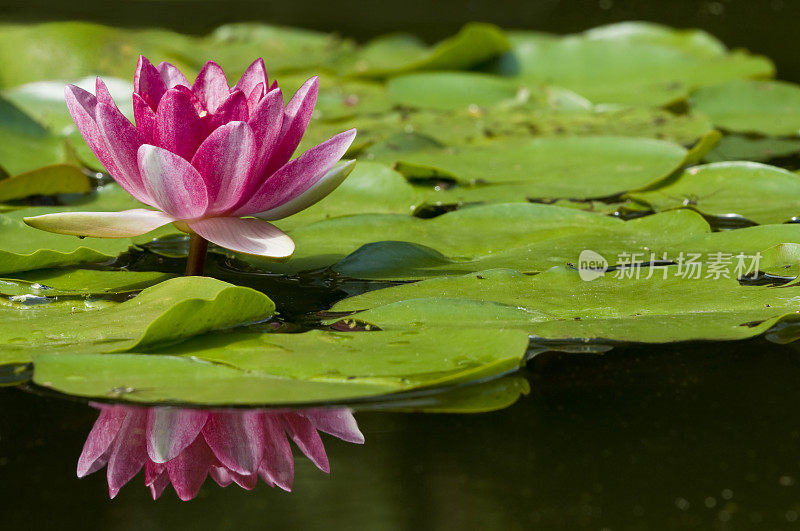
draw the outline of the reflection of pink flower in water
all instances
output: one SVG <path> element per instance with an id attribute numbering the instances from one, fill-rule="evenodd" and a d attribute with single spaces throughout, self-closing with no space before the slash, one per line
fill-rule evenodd
<path id="1" fill-rule="evenodd" d="M 318 430 L 335 436 L 347 442 L 363 443 L 364 439 L 349 409 L 316 409 L 280 412 L 261 410 L 230 410 L 210 411 L 164 407 L 147 408 L 117 405 L 95 405 L 102 411 L 84 445 L 77 469 L 78 476 L 83 477 L 106 466 L 111 498 L 144 467 L 146 484 L 156 500 L 170 482 L 182 500 L 194 499 L 208 474 L 223 488 L 233 482 L 248 490 L 255 488 L 259 476 L 269 485 L 291 490 L 294 473 L 294 461 L 287 434 L 307 457 L 322 471 L 329 472 L 329 464 Z"/>

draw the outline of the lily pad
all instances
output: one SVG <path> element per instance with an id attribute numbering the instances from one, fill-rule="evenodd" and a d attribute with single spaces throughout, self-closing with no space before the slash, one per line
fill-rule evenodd
<path id="1" fill-rule="evenodd" d="M 15 273 L 13 278 L 0 279 L 0 293 L 7 296 L 25 297 L 29 295 L 39 297 L 84 296 L 90 296 L 136 292 L 174 277 L 170 274 L 157 272 L 136 272 L 120 270 L 56 269 L 43 269 L 27 272 Z"/>
<path id="2" fill-rule="evenodd" d="M 36 352 L 91 353 L 119 352 L 135 348 L 144 349 L 163 343 L 173 343 L 211 330 L 244 324 L 268 318 L 275 311 L 274 303 L 266 296 L 250 288 L 239 287 L 207 277 L 177 277 L 148 288 L 134 298 L 103 309 L 76 313 L 49 310 L 46 304 L 33 308 L 6 308 L 2 310 L 3 318 L 0 324 L 0 341 L 5 345 L 0 362 L 4 363 L 28 361 Z"/>
<path id="3" fill-rule="evenodd" d="M 207 404 L 297 404 L 313 402 L 354 400 L 428 387 L 449 385 L 481 377 L 495 376 L 519 368 L 528 345 L 527 334 L 511 330 L 474 330 L 442 329 L 392 332 L 333 332 L 313 331 L 302 334 L 236 333 L 204 336 L 192 342 L 146 355 L 126 354 L 103 355 L 41 354 L 34 357 L 34 383 L 79 396 L 143 402 L 177 402 Z M 442 344 L 448 345 L 448 356 L 442 356 Z"/>
<path id="4" fill-rule="evenodd" d="M 427 70 L 462 70 L 478 65 L 500 55 L 509 49 L 509 42 L 504 32 L 494 25 L 483 23 L 471 23 L 466 25 L 455 35 L 430 48 L 424 46 L 417 40 L 406 36 L 377 39 L 372 43 L 367 44 L 357 57 L 351 75 L 363 77 L 383 78 L 414 71 Z"/>
<path id="5" fill-rule="evenodd" d="M 393 78 L 387 82 L 387 90 L 390 98 L 397 103 L 408 107 L 433 109 L 445 111 L 460 109 L 466 109 L 471 106 L 487 107 L 506 101 L 512 101 L 519 97 L 521 87 L 518 82 L 497 76 L 472 72 L 432 72 L 410 74 Z"/>
<path id="6" fill-rule="evenodd" d="M 716 147 L 705 156 L 706 162 L 741 161 L 767 162 L 779 158 L 786 157 L 800 153 L 800 139 L 791 138 L 755 137 L 732 134 L 724 135 Z"/>
<path id="7" fill-rule="evenodd" d="M 800 86 L 787 82 L 775 81 L 735 80 L 725 83 L 701 88 L 692 94 L 689 101 L 693 109 L 708 115 L 716 127 L 730 131 L 748 133 L 755 133 L 774 136 L 800 136 Z"/>
<path id="8" fill-rule="evenodd" d="M 524 329 L 533 336 L 550 339 L 613 340 L 651 343 L 696 340 L 735 340 L 759 335 L 782 319 L 799 317 L 796 304 L 800 299 L 800 287 L 743 286 L 733 278 L 705 278 L 697 280 L 682 278 L 675 266 L 661 268 L 650 278 L 617 278 L 610 273 L 590 281 L 582 280 L 578 272 L 567 268 L 554 268 L 538 275 L 531 276 L 508 270 L 493 270 L 462 276 L 426 280 L 418 283 L 383 289 L 348 299 L 334 305 L 332 311 L 348 311 L 370 309 L 356 314 L 351 318 L 386 329 L 414 329 L 418 327 L 449 327 L 454 321 L 451 315 L 458 315 L 459 325 Z"/>
<path id="9" fill-rule="evenodd" d="M 258 264 L 276 272 L 296 272 L 330 266 L 366 243 L 384 241 L 389 238 L 433 247 L 449 256 L 465 259 L 478 255 L 490 254 L 509 247 L 521 246 L 533 240 L 543 240 L 567 233 L 596 231 L 606 227 L 618 227 L 624 224 L 621 220 L 573 209 L 536 204 L 514 203 L 481 206 L 452 212 L 430 219 L 421 219 L 406 215 L 370 214 L 341 217 L 307 225 L 289 232 L 296 244 L 295 254 L 288 261 L 280 263 L 260 261 L 257 257 L 243 256 L 245 260 Z M 692 214 L 706 227 L 699 215 Z"/>
<path id="10" fill-rule="evenodd" d="M 629 198 L 646 204 L 656 211 L 678 208 L 689 207 L 709 216 L 740 216 L 760 224 L 781 223 L 800 215 L 800 175 L 775 167 L 752 162 L 721 162 L 688 168 L 677 178 L 665 186 L 649 191 L 629 194 Z"/>
<path id="11" fill-rule="evenodd" d="M 736 51 L 720 55 L 699 55 L 693 50 L 660 42 L 639 41 L 634 45 L 624 39 L 599 39 L 584 35 L 569 36 L 557 39 L 545 39 L 520 32 L 511 35 L 513 60 L 507 62 L 502 71 L 528 82 L 558 85 L 579 93 L 596 103 L 618 103 L 661 106 L 685 98 L 693 89 L 734 79 L 771 77 L 774 73 L 774 66 L 767 58 Z"/>
<path id="12" fill-rule="evenodd" d="M 85 173 L 73 166 L 63 165 L 44 166 L 45 167 L 23 173 L 0 180 L 0 203 L 15 199 L 19 199 L 34 195 L 55 195 L 63 193 L 86 193 L 90 191 L 90 185 L 89 180 Z"/>
<path id="13" fill-rule="evenodd" d="M 556 137 L 532 139 L 508 139 L 474 147 L 429 149 L 380 158 L 387 161 L 397 160 L 396 169 L 409 178 L 447 177 L 462 183 L 527 183 L 528 197 L 547 198 L 576 198 L 585 199 L 607 197 L 650 185 L 661 180 L 681 166 L 688 152 L 681 146 L 668 142 L 650 139 L 619 137 Z"/>

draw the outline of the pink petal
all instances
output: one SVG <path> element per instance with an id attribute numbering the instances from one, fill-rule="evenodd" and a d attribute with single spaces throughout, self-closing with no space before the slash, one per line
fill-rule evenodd
<path id="1" fill-rule="evenodd" d="M 151 460 L 156 463 L 165 463 L 174 458 L 197 438 L 208 418 L 208 412 L 190 409 L 163 407 L 150 408 L 147 421 L 147 452 Z"/>
<path id="2" fill-rule="evenodd" d="M 137 407 L 125 406 L 126 416 L 115 440 L 108 464 L 107 475 L 110 497 L 114 498 L 121 488 L 134 477 L 145 464 L 147 460 L 145 444 L 146 409 Z"/>
<path id="3" fill-rule="evenodd" d="M 181 71 L 173 65 L 165 61 L 163 61 L 156 67 L 167 89 L 173 88 L 177 86 L 183 86 L 191 89 L 191 85 Z"/>
<path id="4" fill-rule="evenodd" d="M 327 196 L 340 185 L 351 172 L 355 166 L 356 160 L 351 160 L 337 165 L 327 172 L 308 189 L 299 195 L 282 204 L 275 207 L 269 210 L 253 214 L 255 216 L 268 221 L 276 220 L 285 218 L 303 210 L 311 206 Z"/>
<path id="5" fill-rule="evenodd" d="M 282 420 L 279 415 L 271 414 L 265 414 L 263 419 L 265 447 L 264 456 L 259 471 L 262 478 L 270 484 L 274 484 L 286 491 L 291 491 L 292 487 L 294 471 L 294 462 L 291 448 L 284 429 Z"/>
<path id="6" fill-rule="evenodd" d="M 281 90 L 277 89 L 267 94 L 250 114 L 249 124 L 254 133 L 259 152 L 256 174 L 265 176 L 269 175 L 264 173 L 280 135 L 283 121 L 283 98 Z M 252 192 L 256 191 L 261 182 L 253 182 Z"/>
<path id="7" fill-rule="evenodd" d="M 192 91 L 199 99 L 210 113 L 214 113 L 231 92 L 223 69 L 216 63 L 212 61 L 208 61 L 204 66 L 198 75 L 192 87 Z"/>
<path id="8" fill-rule="evenodd" d="M 218 128 L 202 143 L 190 163 L 202 176 L 208 193 L 209 203 L 208 215 L 213 215 L 229 211 L 240 202 L 251 177 L 256 158 L 256 148 L 251 128 L 245 122 L 237 121 Z"/>
<path id="9" fill-rule="evenodd" d="M 181 500 L 186 501 L 193 499 L 199 491 L 210 469 L 216 461 L 213 454 L 203 438 L 199 437 L 176 457 L 166 464 L 169 477 L 176 492 Z"/>
<path id="10" fill-rule="evenodd" d="M 149 106 L 154 110 L 156 109 L 167 88 L 158 70 L 144 56 L 140 56 L 134 78 L 134 93 L 140 95 Z"/>
<path id="11" fill-rule="evenodd" d="M 363 435 L 360 431 L 356 421 L 349 409 L 339 408 L 335 409 L 319 409 L 300 411 L 299 413 L 306 417 L 310 420 L 317 430 L 327 433 L 345 441 L 358 444 L 363 444 L 365 440 Z"/>
<path id="12" fill-rule="evenodd" d="M 96 117 L 98 103 L 96 97 L 90 93 L 74 85 L 66 85 L 65 90 L 65 98 L 67 106 L 73 120 L 92 151 L 111 175 L 118 175 L 119 171 L 113 161 L 97 124 Z"/>
<path id="13" fill-rule="evenodd" d="M 247 103 L 248 107 L 250 113 L 252 113 L 265 94 L 265 84 L 258 84 L 249 94 L 247 99 Z"/>
<path id="14" fill-rule="evenodd" d="M 284 422 L 289 435 L 301 451 L 321 470 L 328 474 L 330 470 L 328 459 L 321 439 L 314 426 L 309 419 L 304 416 L 294 413 L 283 414 Z"/>
<path id="15" fill-rule="evenodd" d="M 167 471 L 166 464 L 152 463 L 154 462 L 148 460 L 145 465 L 145 485 L 150 488 L 152 497 L 155 500 L 159 498 L 170 481 Z"/>
<path id="16" fill-rule="evenodd" d="M 139 149 L 138 156 L 139 166 L 147 189 L 157 206 L 166 213 L 179 219 L 191 219 L 201 216 L 206 210 L 208 206 L 208 197 L 203 179 L 199 172 L 185 159 L 160 147 L 145 144 Z"/>
<path id="17" fill-rule="evenodd" d="M 111 446 L 121 427 L 125 418 L 125 409 L 118 406 L 103 406 L 84 445 L 77 467 L 77 477 L 83 477 L 100 469 L 107 463 Z"/>
<path id="18" fill-rule="evenodd" d="M 231 476 L 234 482 L 241 487 L 247 490 L 252 490 L 256 487 L 258 479 L 258 473 L 254 473 L 249 475 L 243 475 L 231 472 Z"/>
<path id="19" fill-rule="evenodd" d="M 24 222 L 28 225 L 41 230 L 61 234 L 75 235 L 82 237 L 117 238 L 125 238 L 144 234 L 176 220 L 163 212 L 143 209 L 133 209 L 119 212 L 63 212 L 23 218 Z"/>
<path id="20" fill-rule="evenodd" d="M 98 103 L 104 103 L 112 106 L 116 106 L 112 97 L 107 87 L 100 77 L 97 76 L 95 86 L 96 84 L 96 95 Z"/>
<path id="21" fill-rule="evenodd" d="M 135 123 L 136 127 L 142 135 L 145 143 L 153 143 L 154 141 L 156 122 L 156 115 L 152 108 L 148 105 L 142 97 L 135 93 L 133 95 L 133 110 Z"/>
<path id="22" fill-rule="evenodd" d="M 232 473 L 225 468 L 221 466 L 212 466 L 209 470 L 209 474 L 212 478 L 219 486 L 224 488 L 231 484 L 233 481 Z"/>
<path id="23" fill-rule="evenodd" d="M 319 84 L 318 76 L 314 76 L 305 82 L 294 95 L 285 108 L 279 143 L 273 152 L 266 173 L 272 173 L 290 160 L 300 142 L 312 116 L 317 97 Z"/>
<path id="24" fill-rule="evenodd" d="M 294 252 L 294 243 L 289 236 L 276 227 L 265 221 L 252 218 L 218 217 L 193 221 L 189 221 L 189 227 L 195 232 L 207 240 L 227 249 L 238 252 L 275 258 L 287 258 Z"/>
<path id="25" fill-rule="evenodd" d="M 339 159 L 346 153 L 356 134 L 355 128 L 335 136 L 303 153 L 301 156 L 285 165 L 267 179 L 245 204 L 237 209 L 234 214 L 242 216 L 271 210 L 288 202 L 310 189 L 330 171 Z"/>
<path id="26" fill-rule="evenodd" d="M 264 452 L 264 443 L 262 437 L 263 428 L 260 413 L 256 411 L 228 411 L 212 412 L 208 421 L 202 432 L 209 446 L 220 463 L 232 472 L 247 475 L 253 474 L 257 471 Z"/>
<path id="27" fill-rule="evenodd" d="M 258 58 L 249 66 L 235 86 L 234 89 L 240 90 L 245 94 L 249 96 L 258 85 L 262 85 L 262 91 L 268 84 L 266 69 L 262 58 Z"/>
<path id="28" fill-rule="evenodd" d="M 190 160 L 199 146 L 208 134 L 208 128 L 205 121 L 198 115 L 195 97 L 188 89 L 180 86 L 168 90 L 160 101 L 156 114 L 155 145 L 162 147 L 186 159 Z"/>
<path id="29" fill-rule="evenodd" d="M 249 116 L 249 112 L 247 104 L 247 99 L 244 93 L 238 90 L 234 90 L 226 100 L 222 102 L 215 112 L 211 116 L 209 130 L 214 130 L 223 125 L 233 121 L 247 121 Z"/>
<path id="30" fill-rule="evenodd" d="M 153 205 L 152 200 L 142 183 L 137 162 L 137 152 L 140 146 L 145 142 L 141 134 L 116 107 L 100 103 L 97 106 L 97 122 L 99 130 L 105 142 L 105 146 L 113 162 L 116 172 L 111 175 L 122 187 L 136 199 L 146 204 Z"/>

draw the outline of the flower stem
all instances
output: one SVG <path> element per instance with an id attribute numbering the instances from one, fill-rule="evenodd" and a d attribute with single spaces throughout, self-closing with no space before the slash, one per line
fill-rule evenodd
<path id="1" fill-rule="evenodd" d="M 190 245 L 185 274 L 187 276 L 202 276 L 203 274 L 205 261 L 208 245 L 208 241 L 201 236 L 195 233 L 191 233 L 190 238 Z"/>

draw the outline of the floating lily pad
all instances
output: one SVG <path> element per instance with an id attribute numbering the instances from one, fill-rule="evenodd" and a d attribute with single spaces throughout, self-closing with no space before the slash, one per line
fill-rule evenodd
<path id="1" fill-rule="evenodd" d="M 673 181 L 665 186 L 649 191 L 629 194 L 629 198 L 645 203 L 657 212 L 674 208 L 689 207 L 709 216 L 725 216 L 736 215 L 761 224 L 785 222 L 800 214 L 800 175 L 776 167 L 750 162 L 722 162 L 689 168 Z"/>
<path id="2" fill-rule="evenodd" d="M 460 326 L 519 328 L 534 336 L 549 339 L 598 339 L 641 342 L 664 342 L 698 340 L 731 340 L 758 336 L 781 319 L 799 317 L 797 303 L 800 299 L 800 287 L 743 286 L 733 278 L 688 279 L 681 276 L 675 265 L 657 269 L 651 278 L 616 278 L 613 272 L 590 281 L 581 280 L 578 271 L 557 267 L 534 277 L 509 270 L 492 270 L 463 276 L 435 279 L 379 290 L 345 300 L 333 306 L 332 311 L 370 310 L 355 314 L 352 318 L 386 329 L 412 329 L 431 326 L 450 327 L 456 314 Z"/>
<path id="3" fill-rule="evenodd" d="M 86 193 L 90 191 L 90 185 L 87 175 L 75 167 L 68 165 L 53 165 L 33 170 L 0 180 L 0 203 L 15 199 L 19 199 L 34 195 L 55 195 L 63 193 Z"/>
<path id="4" fill-rule="evenodd" d="M 496 57 L 509 49 L 509 42 L 504 32 L 494 25 L 482 23 L 472 23 L 464 26 L 459 33 L 430 48 L 424 46 L 417 40 L 406 36 L 377 39 L 366 46 L 358 55 L 351 74 L 364 77 L 383 78 L 414 71 L 425 70 L 456 70 L 467 69 Z"/>
<path id="5" fill-rule="evenodd" d="M 691 94 L 690 103 L 692 108 L 708 115 L 716 127 L 730 131 L 778 136 L 800 136 L 800 86 L 788 82 L 771 81 L 735 80 L 725 83 L 702 88 Z"/>
<path id="6" fill-rule="evenodd" d="M 481 249 L 466 246 L 459 252 L 432 240 L 411 240 L 435 245 L 428 246 L 417 243 L 386 241 L 365 245 L 333 266 L 334 270 L 347 277 L 389 280 L 411 280 L 437 276 L 454 275 L 493 268 L 511 268 L 530 273 L 546 270 L 553 266 L 578 263 L 582 251 L 590 250 L 600 254 L 612 265 L 616 263 L 618 255 L 637 253 L 635 262 L 661 259 L 664 252 L 682 247 L 687 238 L 695 237 L 699 239 L 710 232 L 708 224 L 695 212 L 682 210 L 636 219 L 626 222 L 595 214 L 594 223 L 587 217 L 587 226 L 564 226 L 559 229 L 536 232 L 532 230 L 514 242 L 506 240 L 494 247 L 485 244 Z M 488 242 L 505 237 L 503 225 L 493 227 L 473 226 L 473 235 Z M 706 245 L 708 251 L 729 249 L 723 243 L 713 240 L 699 245 Z M 463 211 L 467 213 L 477 208 Z M 800 230 L 794 232 L 800 236 Z"/>
<path id="7" fill-rule="evenodd" d="M 144 349 L 163 343 L 173 343 L 211 330 L 229 327 L 265 319 L 271 316 L 276 307 L 268 297 L 250 288 L 240 287 L 206 277 L 177 277 L 148 288 L 132 299 L 104 309 L 77 313 L 66 311 L 52 312 L 46 303 L 39 308 L 6 308 L 2 310 L 3 319 L 0 323 L 0 342 L 6 345 L 0 359 L 3 363 L 27 361 L 35 352 L 96 353 L 118 352 L 135 348 Z"/>
<path id="8" fill-rule="evenodd" d="M 15 273 L 12 279 L 0 279 L 0 293 L 7 296 L 24 297 L 30 295 L 38 297 L 85 296 L 128 293 L 138 291 L 174 277 L 170 274 L 157 272 L 135 272 L 122 270 L 116 271 L 108 270 L 68 269 L 43 269 L 27 272 Z"/>
<path id="9" fill-rule="evenodd" d="M 639 21 L 633 21 L 608 24 L 588 30 L 582 34 L 588 39 L 621 42 L 634 46 L 642 43 L 660 45 L 676 49 L 702 57 L 716 57 L 725 55 L 728 51 L 725 45 L 718 39 L 705 31 L 693 29 L 677 29 L 656 23 Z"/>
<path id="10" fill-rule="evenodd" d="M 736 51 L 720 55 L 700 55 L 681 46 L 642 40 L 634 45 L 624 39 L 601 39 L 578 35 L 555 39 L 542 39 L 537 35 L 529 36 L 522 32 L 511 35 L 513 60 L 506 63 L 504 73 L 517 75 L 524 81 L 558 85 L 574 91 L 597 103 L 621 103 L 641 105 L 664 105 L 686 97 L 692 89 L 735 79 L 772 77 L 775 66 L 766 58 Z"/>
<path id="11" fill-rule="evenodd" d="M 688 151 L 681 146 L 668 142 L 649 139 L 618 137 L 559 137 L 531 139 L 508 139 L 474 147 L 429 149 L 378 158 L 388 161 L 397 160 L 396 170 L 410 178 L 447 177 L 462 183 L 525 183 L 529 185 L 527 196 L 541 198 L 578 198 L 583 199 L 607 197 L 644 187 L 659 181 L 680 167 Z"/>
<path id="12" fill-rule="evenodd" d="M 777 158 L 786 157 L 800 153 L 800 139 L 790 138 L 760 137 L 754 137 L 732 134 L 724 135 L 716 147 L 705 156 L 706 162 L 739 161 L 767 162 Z"/>
<path id="13" fill-rule="evenodd" d="M 280 263 L 260 261 L 257 257 L 243 256 L 245 260 L 259 264 L 275 272 L 298 272 L 332 265 L 365 244 L 390 238 L 432 247 L 454 258 L 466 260 L 535 241 L 549 239 L 566 233 L 598 231 L 605 227 L 618 227 L 624 224 L 621 220 L 573 209 L 536 204 L 514 203 L 481 206 L 452 212 L 430 219 L 421 219 L 406 215 L 368 214 L 335 218 L 298 228 L 290 233 L 296 244 L 295 254 L 288 261 Z M 699 215 L 692 213 L 703 225 L 708 227 Z"/>
<path id="14" fill-rule="evenodd" d="M 359 399 L 427 387 L 447 385 L 515 370 L 522 362 L 528 343 L 527 334 L 511 330 L 472 330 L 443 329 L 393 332 L 333 332 L 313 331 L 302 334 L 275 334 L 239 333 L 204 336 L 196 341 L 146 355 L 125 354 L 103 355 L 42 354 L 34 357 L 34 381 L 40 385 L 79 396 L 120 399 L 141 402 L 183 402 L 209 404 L 290 404 Z M 442 356 L 442 344 L 448 344 L 448 356 Z"/>
<path id="15" fill-rule="evenodd" d="M 387 90 L 390 98 L 396 102 L 408 107 L 433 109 L 446 111 L 467 108 L 472 105 L 486 107 L 506 101 L 512 101 L 519 96 L 521 87 L 518 82 L 497 76 L 471 72 L 432 72 L 410 74 L 393 78 L 387 82 Z"/>

